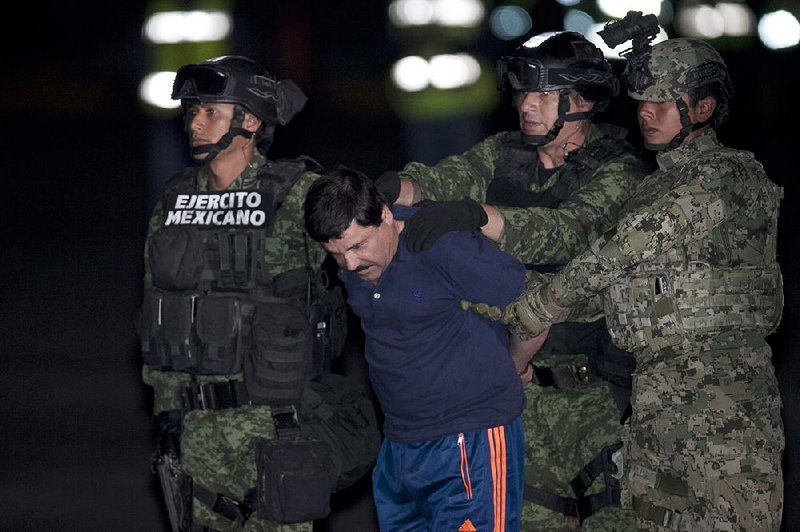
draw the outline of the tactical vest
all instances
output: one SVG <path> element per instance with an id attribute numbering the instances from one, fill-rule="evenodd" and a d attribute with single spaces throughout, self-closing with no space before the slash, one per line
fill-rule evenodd
<path id="1" fill-rule="evenodd" d="M 601 165 L 626 153 L 633 153 L 634 149 L 625 141 L 626 129 L 611 125 L 597 124 L 603 135 L 569 154 L 554 185 L 546 190 L 535 192 L 529 190 L 533 180 L 541 176 L 537 152 L 529 147 L 523 147 L 518 140 L 509 140 L 504 143 L 496 160 L 494 176 L 487 190 L 487 203 L 500 206 L 527 208 L 531 207 L 556 208 L 587 184 Z M 632 372 L 635 366 L 635 360 L 632 354 L 618 349 L 611 343 L 605 327 L 601 321 L 592 323 L 563 323 L 552 326 L 546 343 L 537 355 L 537 359 L 541 360 L 548 356 L 567 353 L 588 355 L 588 367 L 571 365 L 560 368 L 547 368 L 535 365 L 535 379 L 542 385 L 549 385 L 563 388 L 581 386 L 589 381 L 590 373 L 626 390 L 630 389 Z M 530 269 L 545 273 L 555 271 L 561 268 L 564 264 L 526 265 Z M 547 179 L 539 178 L 539 186 Z M 621 392 L 626 396 L 622 402 L 626 402 L 628 392 Z"/>
<path id="2" fill-rule="evenodd" d="M 244 372 L 244 384 L 228 381 L 219 385 L 197 385 L 197 390 L 184 395 L 186 408 L 217 408 L 247 403 L 279 405 L 296 402 L 308 379 L 323 371 L 322 365 L 341 352 L 346 332 L 346 313 L 341 288 L 327 290 L 311 267 L 280 273 L 267 271 L 264 261 L 264 242 L 272 227 L 278 209 L 289 191 L 307 170 L 318 170 L 319 166 L 310 158 L 276 161 L 263 167 L 257 175 L 257 186 L 250 190 L 199 192 L 195 184 L 197 169 L 187 169 L 169 181 L 162 197 L 163 214 L 162 225 L 149 240 L 149 256 L 154 287 L 146 289 L 139 327 L 144 362 L 153 368 L 208 375 L 227 375 Z"/>
<path id="3" fill-rule="evenodd" d="M 732 331 L 761 333 L 765 337 L 778 327 L 783 307 L 783 281 L 776 255 L 778 216 L 783 190 L 762 175 L 763 185 L 749 184 L 747 189 L 764 195 L 764 203 L 746 206 L 751 209 L 758 209 L 758 215 L 768 215 L 763 231 L 763 242 L 747 242 L 743 249 L 708 249 L 713 237 L 703 242 L 691 240 L 674 247 L 662 254 L 639 264 L 628 274 L 609 287 L 604 298 L 605 312 L 611 334 L 617 344 L 631 350 L 647 348 L 654 352 L 689 341 L 712 341 L 715 336 Z M 704 153 L 704 160 L 737 161 L 749 172 L 758 173 L 752 166 L 752 154 L 720 147 Z M 739 233 L 743 228 L 721 226 L 721 230 Z M 739 263 L 743 263 L 734 267 L 718 263 Z M 742 251 L 746 258 L 739 258 L 738 253 Z"/>

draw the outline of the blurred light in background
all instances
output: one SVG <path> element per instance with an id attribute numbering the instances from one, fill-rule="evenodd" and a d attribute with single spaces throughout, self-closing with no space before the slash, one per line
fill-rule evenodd
<path id="1" fill-rule="evenodd" d="M 753 35 L 755 28 L 755 16 L 752 10 L 743 2 L 728 1 L 713 3 L 698 1 L 689 1 L 680 3 L 675 20 L 675 29 L 681 36 L 705 39 L 712 39 L 724 36 L 740 37 Z"/>
<path id="2" fill-rule="evenodd" d="M 390 5 L 388 11 L 389 20 L 397 27 L 402 27 L 434 24 L 444 26 L 457 27 L 475 27 L 481 23 L 485 14 L 485 8 L 479 0 L 394 0 Z"/>
<path id="3" fill-rule="evenodd" d="M 146 75 L 140 84 L 139 89 L 139 96 L 142 101 L 153 106 L 164 109 L 177 109 L 180 105 L 180 101 L 171 99 L 172 86 L 175 78 L 176 72 L 172 71 L 164 71 L 150 73 Z"/>
<path id="4" fill-rule="evenodd" d="M 569 9 L 564 16 L 564 29 L 568 31 L 573 31 L 585 35 L 589 34 L 593 29 L 595 22 L 591 15 L 584 11 L 576 9 Z"/>
<path id="5" fill-rule="evenodd" d="M 428 60 L 418 56 L 407 56 L 397 61 L 391 68 L 391 77 L 396 86 L 402 90 L 410 92 L 416 92 L 431 86 L 438 89 L 453 89 L 466 86 L 475 83 L 481 75 L 481 68 L 476 58 L 468 54 L 442 54 L 434 56 Z"/>
<path id="6" fill-rule="evenodd" d="M 222 40 L 230 35 L 232 28 L 232 22 L 229 14 L 221 11 L 170 11 L 166 12 L 155 13 L 146 20 L 143 27 L 143 36 L 145 40 L 156 44 L 186 42 L 198 42 Z"/>
<path id="7" fill-rule="evenodd" d="M 797 17 L 788 11 L 784 10 L 777 10 L 765 14 L 758 23 L 758 33 L 759 37 L 765 46 L 771 49 L 778 49 L 796 46 L 800 43 L 800 24 Z"/>
<path id="8" fill-rule="evenodd" d="M 518 6 L 500 6 L 494 8 L 491 13 L 489 19 L 489 23 L 490 29 L 493 35 L 502 40 L 508 40 L 520 37 L 528 33 L 532 26 L 532 21 L 530 16 L 526 10 Z"/>

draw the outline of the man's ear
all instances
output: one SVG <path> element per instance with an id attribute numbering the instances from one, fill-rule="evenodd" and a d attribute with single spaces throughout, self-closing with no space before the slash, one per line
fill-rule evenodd
<path id="1" fill-rule="evenodd" d="M 711 96 L 708 96 L 698 101 L 695 105 L 695 109 L 697 114 L 697 122 L 704 122 L 710 119 L 713 115 L 716 108 L 716 99 Z"/>
<path id="2" fill-rule="evenodd" d="M 249 131 L 254 132 L 260 128 L 261 124 L 261 120 L 255 116 L 245 111 L 243 122 L 243 128 Z"/>
<path id="3" fill-rule="evenodd" d="M 382 222 L 388 224 L 389 224 L 393 223 L 394 219 L 393 214 L 389 206 L 385 205 L 384 204 L 382 211 Z"/>

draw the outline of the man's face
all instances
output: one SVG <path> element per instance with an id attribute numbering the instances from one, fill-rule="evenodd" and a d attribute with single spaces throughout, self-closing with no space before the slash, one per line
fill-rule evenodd
<path id="1" fill-rule="evenodd" d="M 191 148 L 217 143 L 230 128 L 234 115 L 235 105 L 230 103 L 207 103 L 205 104 L 195 104 L 187 108 L 185 116 L 187 131 Z M 204 159 L 208 154 L 204 153 L 198 156 L 199 161 Z"/>
<path id="2" fill-rule="evenodd" d="M 377 226 L 361 226 L 354 219 L 343 233 L 341 239 L 333 239 L 322 244 L 323 248 L 330 253 L 337 263 L 339 267 L 355 273 L 363 280 L 375 284 L 388 266 L 396 252 L 399 239 L 399 231 L 388 207 L 384 207 L 381 223 Z"/>
<path id="3" fill-rule="evenodd" d="M 638 120 L 641 133 L 646 144 L 653 145 L 667 145 L 679 133 L 682 127 L 679 111 L 675 101 L 658 102 L 640 101 L 638 105 Z M 699 105 L 690 106 L 688 94 L 684 94 L 681 99 L 687 104 L 689 117 L 693 124 L 699 120 Z M 692 132 L 683 143 L 697 136 L 698 132 Z"/>
<path id="4" fill-rule="evenodd" d="M 559 91 L 537 91 L 535 92 L 522 92 L 516 95 L 516 105 L 519 117 L 520 130 L 523 134 L 541 136 L 546 135 L 555 123 L 558 117 L 558 113 Z"/>
<path id="5" fill-rule="evenodd" d="M 549 91 L 523 92 L 516 95 L 516 106 L 518 113 L 521 132 L 526 135 L 543 136 L 547 134 L 556 122 L 558 118 L 558 110 L 560 95 L 560 91 Z M 540 148 L 548 146 L 563 145 L 574 132 L 574 128 L 568 127 L 569 122 L 565 122 L 565 124 L 554 139 Z M 585 101 L 579 104 L 575 96 L 570 95 L 567 113 L 591 110 L 591 104 Z"/>

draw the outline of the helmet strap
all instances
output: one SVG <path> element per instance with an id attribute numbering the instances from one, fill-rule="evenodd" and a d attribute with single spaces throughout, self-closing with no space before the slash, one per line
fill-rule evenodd
<path id="1" fill-rule="evenodd" d="M 674 136 L 668 144 L 651 144 L 645 143 L 645 148 L 655 151 L 668 151 L 676 148 L 681 145 L 688 135 L 692 132 L 706 126 L 711 120 L 696 123 L 692 123 L 689 114 L 688 106 L 682 98 L 678 98 L 675 102 L 679 113 L 682 127 L 680 131 Z"/>
<path id="2" fill-rule="evenodd" d="M 235 105 L 234 115 L 229 129 L 220 139 L 217 143 L 200 146 L 195 147 L 191 149 L 191 158 L 201 164 L 206 164 L 213 160 L 219 153 L 229 147 L 236 135 L 248 138 L 253 137 L 253 132 L 243 128 L 244 112 L 239 105 Z M 208 155 L 201 160 L 197 160 L 197 156 L 204 154 Z"/>

